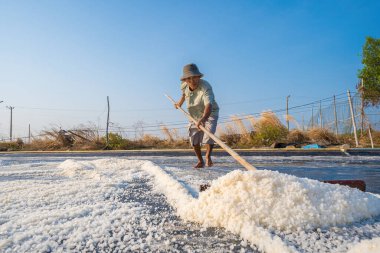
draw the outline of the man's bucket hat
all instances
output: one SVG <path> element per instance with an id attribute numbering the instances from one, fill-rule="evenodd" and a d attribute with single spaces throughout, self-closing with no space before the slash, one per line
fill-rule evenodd
<path id="1" fill-rule="evenodd" d="M 187 78 L 194 76 L 198 76 L 202 77 L 203 75 L 199 70 L 196 64 L 190 63 L 192 64 L 188 64 L 183 67 L 183 75 L 180 80 L 182 81 Z"/>

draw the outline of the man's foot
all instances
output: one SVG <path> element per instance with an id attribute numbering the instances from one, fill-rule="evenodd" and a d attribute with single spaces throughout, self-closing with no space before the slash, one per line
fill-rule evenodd
<path id="1" fill-rule="evenodd" d="M 202 161 L 203 162 L 198 162 L 194 167 L 195 169 L 204 168 L 204 162 Z"/>
<path id="2" fill-rule="evenodd" d="M 206 163 L 207 167 L 212 167 L 213 166 L 213 162 L 212 162 L 211 158 L 207 159 L 206 158 Z"/>

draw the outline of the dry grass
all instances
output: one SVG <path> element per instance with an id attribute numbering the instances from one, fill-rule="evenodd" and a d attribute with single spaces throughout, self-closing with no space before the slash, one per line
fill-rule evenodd
<path id="1" fill-rule="evenodd" d="M 54 127 L 48 130 L 43 130 L 39 136 L 35 137 L 33 137 L 30 144 L 26 145 L 27 150 L 62 150 L 67 149 L 71 147 L 73 143 L 73 139 L 67 136 L 69 135 L 66 136 L 65 137 L 63 133 L 60 133 L 60 129 Z"/>
<path id="2" fill-rule="evenodd" d="M 45 150 L 49 151 L 56 150 L 91 150 L 112 149 L 117 150 L 163 148 L 189 148 L 189 143 L 188 139 L 179 137 L 177 131 L 174 129 L 169 129 L 164 126 L 161 128 L 166 138 L 161 138 L 153 135 L 143 134 L 137 139 L 132 140 L 125 138 L 119 133 L 110 132 L 108 136 L 109 138 L 109 143 L 106 148 L 106 136 L 99 137 L 99 132 L 97 128 L 92 125 L 88 126 L 80 125 L 74 129 L 65 131 L 60 129 L 57 127 L 51 127 L 50 129 L 42 131 L 38 136 L 33 137 L 31 143 L 24 145 L 16 142 L 15 145 L 8 143 L 0 145 L 0 150 L 4 151 L 14 149 L 20 150 L 22 148 L 25 150 Z"/>
<path id="3" fill-rule="evenodd" d="M 238 127 L 239 131 L 242 136 L 248 136 L 249 134 L 249 133 L 245 125 L 244 124 L 242 119 L 235 115 L 230 117 L 232 118 L 231 119 L 236 126 Z"/>
<path id="4" fill-rule="evenodd" d="M 248 115 L 247 118 L 249 122 L 251 128 L 251 132 L 254 131 L 254 127 L 255 127 L 256 120 L 252 115 Z"/>
<path id="5" fill-rule="evenodd" d="M 161 125 L 160 127 L 162 132 L 164 135 L 169 141 L 170 142 L 174 142 L 174 138 L 172 133 L 165 125 Z"/>
<path id="6" fill-rule="evenodd" d="M 308 143 L 310 140 L 308 136 L 307 132 L 302 131 L 298 129 L 293 129 L 288 133 L 287 138 L 288 143 L 301 144 Z"/>
<path id="7" fill-rule="evenodd" d="M 261 118 L 257 119 L 254 125 L 255 131 L 252 139 L 255 146 L 269 146 L 276 142 L 280 142 L 285 140 L 288 133 L 287 128 L 283 125 L 279 119 L 273 112 L 269 111 L 261 112 Z"/>
<path id="8" fill-rule="evenodd" d="M 287 115 L 285 115 L 285 120 L 287 120 L 291 123 L 293 123 L 296 127 L 297 129 L 301 130 L 301 127 L 297 120 L 292 116 L 289 114 Z"/>
<path id="9" fill-rule="evenodd" d="M 246 127 L 242 119 L 237 116 L 232 116 L 231 118 L 234 124 L 236 125 L 238 130 L 239 130 L 238 134 L 240 138 L 239 137 L 239 142 L 238 142 L 241 147 L 249 147 L 251 144 L 251 138 L 250 133 Z"/>
<path id="10" fill-rule="evenodd" d="M 165 137 L 164 139 L 160 139 L 157 137 L 151 136 L 152 139 L 156 138 L 156 145 L 153 147 L 160 148 L 188 148 L 190 144 L 188 138 L 181 137 L 178 133 L 178 130 L 174 128 L 175 129 L 170 129 L 164 125 L 161 125 L 160 128 Z M 145 139 L 141 142 L 148 143 L 149 143 L 149 141 Z"/>
<path id="11" fill-rule="evenodd" d="M 309 143 L 316 143 L 320 145 L 325 146 L 340 144 L 346 144 L 355 145 L 353 134 L 340 135 L 337 139 L 333 133 L 326 129 L 320 128 L 315 128 L 311 129 L 306 132 L 298 129 L 294 129 L 289 132 L 274 113 L 270 112 L 263 112 L 260 117 L 256 118 L 249 116 L 246 120 L 251 124 L 247 127 L 243 119 L 236 116 L 232 116 L 232 122 L 224 125 L 224 128 L 218 125 L 218 132 L 221 140 L 231 147 L 236 148 L 267 147 L 276 142 L 300 144 Z M 0 143 L 0 151 L 27 150 L 95 150 L 105 149 L 106 139 L 104 136 L 100 138 L 98 129 L 92 125 L 89 126 L 81 125 L 74 129 L 65 131 L 55 127 L 42 131 L 39 135 L 32 138 L 31 143 L 24 144 L 21 139 L 17 141 Z M 176 129 L 170 129 L 162 124 L 161 129 L 164 139 L 154 135 L 144 134 L 137 139 L 128 139 L 117 133 L 109 133 L 109 148 L 121 150 L 163 148 L 189 148 L 190 146 L 188 138 L 179 136 Z M 366 147 L 370 147 L 370 142 L 367 131 L 360 139 L 361 146 Z M 375 146 L 379 147 L 380 141 L 380 132 L 372 130 L 372 135 Z"/>
<path id="12" fill-rule="evenodd" d="M 158 137 L 153 135 L 146 134 L 140 139 L 136 140 L 137 146 L 140 148 L 188 148 L 189 146 L 189 142 L 187 138 L 180 138 L 178 137 L 170 139 L 162 139 Z"/>
<path id="13" fill-rule="evenodd" d="M 219 128 L 219 133 L 220 139 L 224 142 L 229 146 L 234 148 L 237 147 L 238 143 L 240 143 L 241 137 L 241 136 L 238 132 L 235 125 L 230 123 L 227 123 L 224 128 L 224 130 L 221 129 L 223 128 Z"/>
<path id="14" fill-rule="evenodd" d="M 47 130 L 43 130 L 38 136 L 32 138 L 31 143 L 26 144 L 24 149 L 27 150 L 92 150 L 96 150 L 104 148 L 105 144 L 105 140 L 100 140 L 98 134 L 98 130 L 92 126 L 79 125 L 79 126 L 72 130 L 62 130 L 57 127 L 53 127 Z"/>
<path id="15" fill-rule="evenodd" d="M 25 149 L 28 150 L 46 151 L 53 150 L 59 150 L 63 149 L 63 147 L 59 145 L 56 141 L 48 138 L 33 138 L 30 144 L 25 145 Z"/>
<path id="16" fill-rule="evenodd" d="M 363 132 L 363 135 L 358 135 L 359 137 L 359 144 L 363 147 L 372 147 L 369 132 L 368 130 L 367 130 Z M 376 131 L 372 129 L 371 130 L 372 140 L 374 144 L 375 147 L 378 147 L 380 143 L 380 131 Z"/>
<path id="17" fill-rule="evenodd" d="M 135 141 L 135 142 L 139 148 L 152 148 L 163 145 L 164 142 L 165 144 L 165 140 L 159 138 L 159 137 L 152 135 L 148 134 L 144 134 L 141 138 Z"/>
<path id="18" fill-rule="evenodd" d="M 328 129 L 322 128 L 313 128 L 309 130 L 308 129 L 307 134 L 308 136 L 311 141 L 320 145 L 323 146 L 335 145 L 338 144 L 338 141 L 334 133 L 330 132 Z"/>
<path id="19" fill-rule="evenodd" d="M 380 145 L 380 131 L 378 131 L 372 130 L 371 132 L 374 144 L 374 146 L 379 147 Z"/>
<path id="20" fill-rule="evenodd" d="M 269 146 L 273 143 L 277 141 L 286 139 L 287 131 L 286 127 L 285 127 L 274 113 L 269 111 L 267 111 L 262 113 L 260 117 L 256 119 L 252 116 L 247 117 L 248 120 L 253 131 L 249 131 L 245 125 L 242 119 L 236 116 L 232 116 L 232 123 L 225 125 L 225 130 L 220 132 L 220 137 L 228 146 L 244 148 L 255 146 Z"/>
<path id="21" fill-rule="evenodd" d="M 255 125 L 254 123 L 255 131 L 258 132 L 264 132 L 267 127 L 271 127 L 280 129 L 281 130 L 286 130 L 286 127 L 284 126 L 276 115 L 276 114 L 270 111 L 264 111 L 266 112 L 262 112 L 260 118 L 256 120 Z"/>

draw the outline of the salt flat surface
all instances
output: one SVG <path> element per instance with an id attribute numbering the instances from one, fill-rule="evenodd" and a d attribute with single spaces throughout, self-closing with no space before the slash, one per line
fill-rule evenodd
<path id="1" fill-rule="evenodd" d="M 79 158 L 62 157 L 49 159 L 33 158 L 0 158 L 0 252 L 25 252 L 36 251 L 45 252 L 86 251 L 163 251 L 218 252 L 222 251 L 261 252 L 344 252 L 370 248 L 376 250 L 380 249 L 380 206 L 379 197 L 344 187 L 323 184 L 313 180 L 299 178 L 272 171 L 265 170 L 252 173 L 228 170 L 221 166 L 199 172 L 182 165 L 189 157 L 179 157 L 164 166 L 166 157 L 147 157 L 136 159 L 104 158 L 93 157 Z M 209 181 L 216 179 L 209 190 L 199 193 L 198 186 Z"/>

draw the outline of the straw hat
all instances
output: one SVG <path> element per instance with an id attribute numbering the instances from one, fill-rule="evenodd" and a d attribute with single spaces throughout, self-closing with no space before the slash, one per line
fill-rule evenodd
<path id="1" fill-rule="evenodd" d="M 187 78 L 194 76 L 198 76 L 202 77 L 203 75 L 199 70 L 196 64 L 190 63 L 192 64 L 188 64 L 183 67 L 183 75 L 180 80 L 182 81 Z"/>

